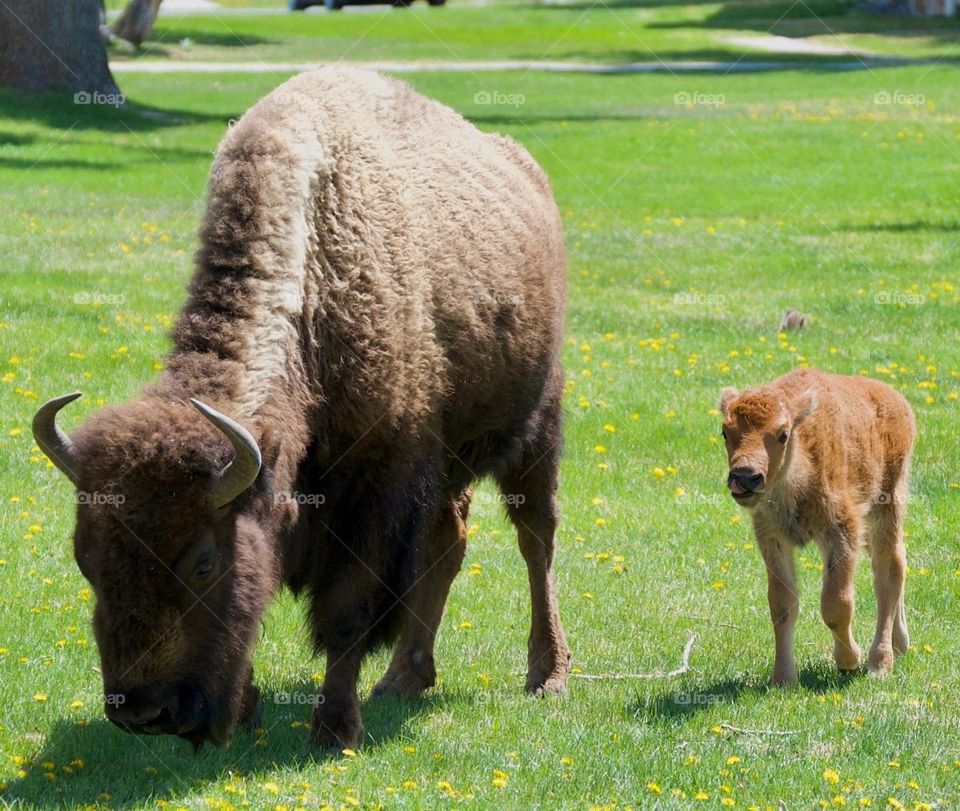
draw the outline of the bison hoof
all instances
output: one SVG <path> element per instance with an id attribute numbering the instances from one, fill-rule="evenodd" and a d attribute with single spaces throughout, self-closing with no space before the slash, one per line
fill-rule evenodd
<path id="1" fill-rule="evenodd" d="M 529 693 L 535 696 L 540 697 L 551 695 L 565 695 L 567 691 L 567 674 L 563 673 L 543 680 L 538 679 L 534 680 L 528 680 L 525 686 L 525 690 Z"/>
<path id="2" fill-rule="evenodd" d="M 417 698 L 426 690 L 433 686 L 434 682 L 433 678 L 428 679 L 411 671 L 393 674 L 387 673 L 378 681 L 371 693 L 372 698 L 383 696 L 394 696 L 409 699 Z"/>
<path id="3" fill-rule="evenodd" d="M 311 741 L 323 749 L 340 749 L 356 747 L 362 742 L 363 728 L 358 707 L 345 707 L 341 705 L 340 711 L 326 705 L 322 705 L 314 712 L 311 729 Z"/>
<path id="4" fill-rule="evenodd" d="M 527 692 L 537 696 L 554 695 L 564 695 L 567 691 L 567 683 L 570 667 L 570 654 L 566 653 L 561 657 L 561 662 L 556 665 L 549 671 L 528 672 L 525 688 Z"/>
<path id="5" fill-rule="evenodd" d="M 261 697 L 259 689 L 251 683 L 246 687 L 242 711 L 241 710 L 240 724 L 247 730 L 254 730 L 261 726 L 262 715 L 261 706 Z"/>

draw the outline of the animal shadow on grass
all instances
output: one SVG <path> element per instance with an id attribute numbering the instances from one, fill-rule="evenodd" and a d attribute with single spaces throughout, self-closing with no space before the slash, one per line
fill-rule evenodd
<path id="1" fill-rule="evenodd" d="M 776 696 L 782 688 L 770 686 L 768 673 L 755 673 L 721 680 L 693 689 L 685 688 L 681 682 L 667 689 L 636 698 L 626 709 L 627 714 L 635 720 L 651 723 L 681 724 L 703 711 L 719 705 L 731 705 L 750 698 L 762 698 L 769 695 Z M 858 678 L 858 673 L 843 673 L 836 670 L 832 662 L 825 661 L 809 663 L 798 672 L 798 685 L 788 690 L 801 690 L 816 694 L 832 693 L 843 690 Z"/>
<path id="2" fill-rule="evenodd" d="M 18 752 L 28 760 L 21 767 L 26 775 L 10 781 L 0 804 L 87 806 L 108 802 L 117 807 L 140 804 L 153 798 L 170 798 L 203 792 L 207 784 L 221 780 L 226 772 L 257 782 L 268 779 L 280 767 L 299 767 L 344 757 L 340 752 L 318 748 L 308 741 L 312 705 L 286 702 L 276 696 L 304 696 L 317 692 L 315 683 L 295 682 L 275 693 L 264 693 L 261 726 L 256 730 L 238 729 L 228 745 L 218 748 L 206 744 L 194 753 L 189 742 L 169 736 L 141 736 L 124 733 L 101 715 L 82 725 L 64 718 L 43 735 L 38 750 Z M 365 700 L 361 708 L 365 726 L 364 747 L 374 748 L 402 734 L 410 718 L 457 697 L 434 690 L 423 697 L 410 700 L 384 696 Z"/>

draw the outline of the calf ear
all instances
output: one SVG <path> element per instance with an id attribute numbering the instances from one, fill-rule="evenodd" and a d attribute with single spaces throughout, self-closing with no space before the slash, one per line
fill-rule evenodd
<path id="1" fill-rule="evenodd" d="M 737 389 L 733 387 L 726 387 L 721 392 L 719 404 L 719 409 L 724 415 L 727 413 L 729 406 L 738 395 Z"/>
<path id="2" fill-rule="evenodd" d="M 818 393 L 814 390 L 807 390 L 796 398 L 791 409 L 791 418 L 794 425 L 798 424 L 808 417 L 816 410 L 818 403 Z"/>

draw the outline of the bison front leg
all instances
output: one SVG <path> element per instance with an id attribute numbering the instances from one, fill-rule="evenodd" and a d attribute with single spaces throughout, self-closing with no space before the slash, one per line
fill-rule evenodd
<path id="1" fill-rule="evenodd" d="M 441 505 L 433 530 L 425 539 L 426 549 L 423 568 L 409 594 L 404 596 L 405 610 L 404 625 L 392 659 L 387 671 L 374 688 L 372 695 L 389 694 L 412 698 L 434 685 L 435 680 L 434 643 L 451 585 L 462 564 L 466 548 L 466 523 L 472 492 L 469 487 L 458 495 L 452 495 Z"/>
<path id="2" fill-rule="evenodd" d="M 798 676 L 793 647 L 794 630 L 799 611 L 799 600 L 796 585 L 794 556 L 792 548 L 783 540 L 769 537 L 758 530 L 758 542 L 767 571 L 769 608 L 775 636 L 775 658 L 772 684 L 776 686 L 788 686 L 796 683 Z"/>
<path id="3" fill-rule="evenodd" d="M 345 650 L 328 652 L 326 673 L 319 700 L 313 711 L 311 731 L 311 739 L 322 747 L 339 749 L 353 747 L 359 744 L 362 738 L 363 730 L 357 686 L 364 651 L 359 644 Z"/>

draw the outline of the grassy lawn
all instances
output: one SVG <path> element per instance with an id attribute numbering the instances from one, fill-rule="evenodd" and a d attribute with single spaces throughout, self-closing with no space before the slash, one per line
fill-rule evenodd
<path id="1" fill-rule="evenodd" d="M 685 59 L 765 61 L 773 58 L 770 53 L 728 42 L 735 35 L 761 36 L 771 34 L 866 50 L 880 54 L 919 57 L 960 58 L 960 25 L 954 20 L 911 20 L 908 26 L 903 17 L 856 12 L 843 0 L 812 0 L 802 3 L 780 0 L 721 3 L 690 1 L 676 4 L 650 0 L 593 4 L 583 0 L 555 5 L 495 1 L 484 5 L 460 5 L 454 0 L 441 10 L 420 4 L 408 9 L 374 6 L 332 14 L 229 15 L 161 17 L 151 40 L 137 56 L 118 52 L 116 59 L 160 59 L 234 61 L 421 59 L 536 59 L 617 62 Z M 839 61 L 837 56 L 778 55 L 774 58 L 811 63 Z"/>
<path id="2" fill-rule="evenodd" d="M 0 802 L 144 808 L 213 807 L 642 808 L 858 807 L 949 808 L 960 804 L 960 695 L 956 651 L 960 605 L 960 452 L 956 431 L 960 407 L 960 246 L 960 85 L 955 68 L 919 66 L 855 72 L 795 71 L 733 76 L 582 76 L 512 73 L 414 75 L 410 81 L 487 128 L 518 137 L 548 170 L 565 217 L 570 261 L 567 436 L 561 495 L 564 514 L 557 563 L 561 608 L 579 674 L 670 672 L 695 633 L 687 674 L 663 679 L 572 679 L 567 699 L 536 701 L 522 695 L 528 607 L 524 566 L 489 486 L 481 487 L 472 513 L 468 558 L 451 596 L 437 651 L 442 682 L 419 703 L 381 700 L 364 706 L 369 742 L 355 755 L 323 760 L 305 746 L 309 706 L 277 703 L 277 693 L 315 691 L 323 663 L 309 657 L 300 605 L 282 595 L 267 618 L 254 665 L 266 698 L 262 730 L 237 735 L 229 748 L 192 753 L 186 742 L 126 736 L 105 720 L 90 621 L 91 592 L 71 559 L 72 490 L 31 445 L 29 418 L 46 397 L 79 388 L 86 394 L 63 418 L 68 429 L 99 405 L 128 399 L 153 375 L 188 280 L 211 152 L 229 122 L 283 78 L 271 75 L 122 75 L 130 107 L 122 112 L 0 92 L 0 504 Z M 720 387 L 763 381 L 801 364 L 880 377 L 902 388 L 917 412 L 919 432 L 908 521 L 907 613 L 914 645 L 885 682 L 835 674 L 829 635 L 818 618 L 819 559 L 811 548 L 799 555 L 803 601 L 797 639 L 802 685 L 788 692 L 767 689 L 773 651 L 763 568 L 746 522 L 723 491 L 724 461 L 715 406 Z M 875 614 L 868 565 L 858 579 L 857 641 L 869 645 Z M 786 305 L 813 315 L 809 328 L 780 338 L 776 326 Z M 538 55 L 518 25 L 502 54 Z M 363 669 L 362 688 L 368 690 L 387 665 L 380 653 Z M 334 22 L 348 39 L 371 15 L 343 15 Z M 517 105 L 479 104 L 482 91 L 524 96 Z M 283 16 L 262 36 L 286 42 Z M 175 23 L 187 32 L 212 23 L 197 18 Z M 295 24 L 325 26 L 335 18 L 318 15 Z"/>

